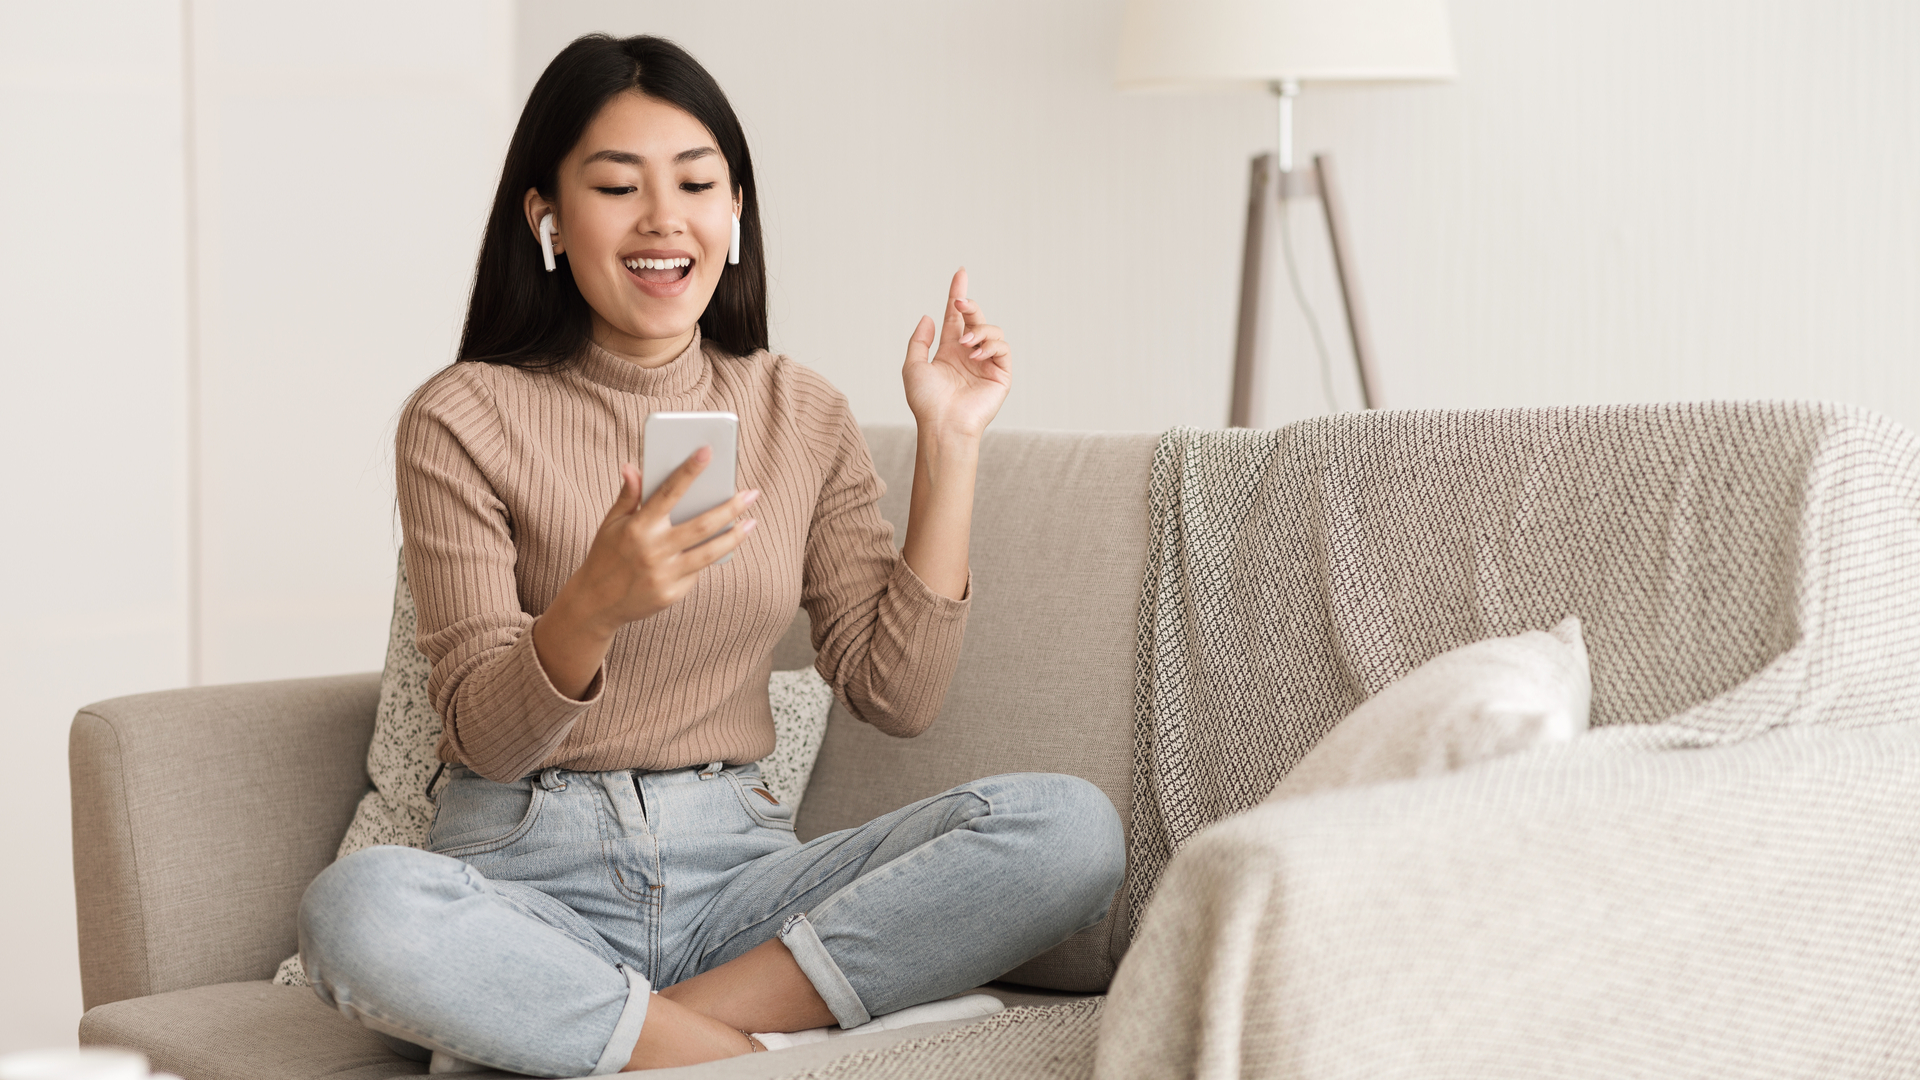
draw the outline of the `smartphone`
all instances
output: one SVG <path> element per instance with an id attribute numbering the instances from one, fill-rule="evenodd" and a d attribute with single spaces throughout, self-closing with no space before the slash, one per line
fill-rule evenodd
<path id="1" fill-rule="evenodd" d="M 738 417 L 730 412 L 656 412 L 649 414 L 644 424 L 642 454 L 642 498 L 648 500 L 666 479 L 701 447 L 711 447 L 713 457 L 670 512 L 669 522 L 678 525 L 729 500 L 736 492 L 736 472 Z M 716 566 L 731 560 L 731 551 L 715 562 Z M 715 536 L 732 528 L 730 523 Z"/>

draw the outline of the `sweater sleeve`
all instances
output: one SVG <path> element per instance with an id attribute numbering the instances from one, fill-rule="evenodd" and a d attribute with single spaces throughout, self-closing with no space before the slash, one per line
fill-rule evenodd
<path id="1" fill-rule="evenodd" d="M 880 515 L 877 502 L 884 488 L 863 438 L 843 398 L 836 394 L 824 426 L 831 438 L 824 478 L 806 544 L 802 601 L 810 616 L 817 669 L 851 713 L 891 736 L 912 737 L 927 729 L 938 716 L 958 660 L 971 594 L 969 579 L 967 599 L 955 600 L 937 594 L 918 577 L 892 545 L 892 528 Z"/>
<path id="2" fill-rule="evenodd" d="M 497 410 L 483 386 L 456 375 L 433 380 L 411 400 L 401 416 L 396 441 L 396 481 L 407 568 L 418 614 L 418 646 L 432 664 L 428 693 L 443 722 L 443 753 L 490 779 L 506 782 L 531 773 L 557 749 L 580 716 L 598 699 L 605 678 L 597 672 L 582 700 L 570 699 L 553 686 L 534 652 L 531 628 L 536 618 L 521 607 L 515 573 L 516 555 L 511 514 L 482 467 L 504 445 Z"/>

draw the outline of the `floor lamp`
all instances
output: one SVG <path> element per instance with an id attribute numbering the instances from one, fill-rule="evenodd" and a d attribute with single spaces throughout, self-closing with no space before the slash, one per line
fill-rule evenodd
<path id="1" fill-rule="evenodd" d="M 1380 387 L 1354 263 L 1352 243 L 1330 155 L 1316 155 L 1311 172 L 1293 169 L 1292 108 L 1302 82 L 1369 82 L 1452 79 L 1455 67 L 1445 0 L 1128 0 L 1119 49 L 1118 83 L 1128 88 L 1263 86 L 1275 96 L 1278 112 L 1277 154 L 1262 154 L 1252 159 L 1229 426 L 1256 426 L 1260 396 L 1262 311 L 1270 254 L 1266 245 L 1267 214 L 1286 215 L 1288 200 L 1318 196 L 1324 212 L 1365 408 L 1381 406 Z"/>

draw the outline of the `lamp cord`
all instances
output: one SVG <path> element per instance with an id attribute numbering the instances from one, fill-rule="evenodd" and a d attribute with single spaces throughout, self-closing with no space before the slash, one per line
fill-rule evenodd
<path id="1" fill-rule="evenodd" d="M 1278 180 L 1283 196 L 1280 200 L 1278 217 L 1282 238 L 1282 250 L 1292 294 L 1298 308 L 1308 325 L 1318 358 L 1324 399 L 1329 412 L 1336 413 L 1340 411 L 1333 388 L 1330 357 L 1319 321 L 1305 294 L 1297 266 L 1290 220 L 1290 200 L 1283 197 L 1288 174 L 1280 173 Z"/>

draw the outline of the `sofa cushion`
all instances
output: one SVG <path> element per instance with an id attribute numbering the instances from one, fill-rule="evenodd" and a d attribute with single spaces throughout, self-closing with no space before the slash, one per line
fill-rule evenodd
<path id="1" fill-rule="evenodd" d="M 373 1080 L 426 1074 L 427 1064 L 400 1057 L 376 1034 L 324 1005 L 309 988 L 276 986 L 264 981 L 208 985 L 101 1005 L 87 1012 L 80 1024 L 81 1044 L 130 1046 L 148 1055 L 156 1071 L 173 1073 L 191 1080 L 264 1080 L 268 1078 L 327 1078 L 331 1080 Z"/>
<path id="2" fill-rule="evenodd" d="M 309 988 L 275 986 L 267 982 L 241 982 L 203 986 L 98 1006 L 87 1013 L 80 1024 L 81 1044 L 127 1046 L 147 1054 L 156 1070 L 195 1080 L 378 1080 L 425 1075 L 427 1063 L 401 1056 L 379 1036 L 323 1004 Z M 970 1024 L 963 1020 L 911 1026 L 887 1032 L 718 1061 L 699 1066 L 649 1072 L 662 1080 L 765 1080 L 815 1068 L 851 1054 L 871 1052 Z M 1032 994 L 993 985 L 974 991 L 993 994 L 1010 1007 L 1057 1004 L 1078 998 Z M 464 1080 L 508 1080 L 518 1074 L 487 1071 L 460 1074 Z"/>
<path id="3" fill-rule="evenodd" d="M 1341 787 L 1438 775 L 1521 750 L 1566 742 L 1588 729 L 1591 700 L 1590 668 L 1578 617 L 1569 616 L 1551 629 L 1480 641 L 1442 653 L 1368 699 L 1340 722 L 1288 772 L 1265 801 L 1277 801 Z"/>
<path id="4" fill-rule="evenodd" d="M 797 828 L 803 840 L 855 824 L 986 774 L 1026 771 L 1073 773 L 1098 785 L 1126 821 L 1130 805 L 1134 639 L 1147 536 L 1146 484 L 1157 435 L 1008 432 L 988 435 L 982 447 L 970 557 L 974 593 L 962 654 L 940 718 L 928 731 L 913 739 L 892 739 L 836 706 Z M 1110 918 L 1005 977 L 1012 981 L 1064 990 L 1104 990 L 1124 942 L 1115 943 Z M 902 541 L 916 444 L 911 428 L 869 427 L 865 432 L 886 491 L 880 507 Z M 783 666 L 807 661 L 802 617 L 775 653 L 775 664 Z"/>

